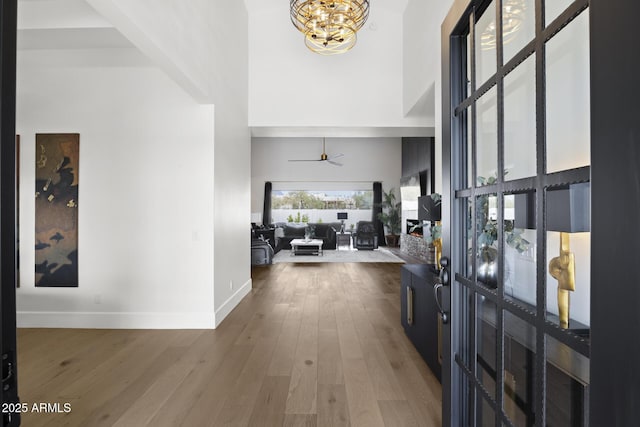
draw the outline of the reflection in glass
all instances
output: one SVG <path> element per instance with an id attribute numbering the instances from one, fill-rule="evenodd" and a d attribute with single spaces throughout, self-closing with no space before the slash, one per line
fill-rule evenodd
<path id="1" fill-rule="evenodd" d="M 507 75 L 504 80 L 504 134 L 505 180 L 512 180 L 536 175 L 536 109 L 535 66 L 535 55 L 532 55 Z"/>
<path id="2" fill-rule="evenodd" d="M 460 390 L 459 394 L 460 398 L 456 399 L 452 402 L 453 407 L 457 409 L 460 421 L 460 425 L 471 425 L 473 415 L 470 410 L 470 399 L 473 399 L 474 394 L 474 385 L 471 378 L 463 374 L 459 383 L 460 385 Z"/>
<path id="3" fill-rule="evenodd" d="M 476 123 L 476 145 L 477 167 L 477 181 L 478 185 L 485 185 L 495 182 L 497 175 L 497 89 L 493 87 L 477 101 L 476 114 L 477 114 Z"/>
<path id="4" fill-rule="evenodd" d="M 535 244 L 536 238 L 535 191 L 525 193 L 513 194 L 505 194 L 504 199 L 504 231 L 503 235 L 505 248 L 503 274 L 505 298 L 524 306 L 536 306 L 536 251 Z"/>
<path id="5" fill-rule="evenodd" d="M 585 333 L 584 329 L 589 327 L 590 323 L 590 247 L 590 232 L 568 233 L 570 240 L 570 247 L 575 259 L 575 290 L 569 294 L 570 301 L 569 322 L 568 328 L 580 334 Z M 558 282 L 547 270 L 547 311 L 552 315 L 547 319 L 559 324 L 558 313 Z M 547 232 L 547 254 L 546 265 L 548 266 L 552 258 L 559 256 L 560 240 L 560 232 Z"/>
<path id="6" fill-rule="evenodd" d="M 475 45 L 476 67 L 476 87 L 480 87 L 484 83 L 496 72 L 497 67 L 496 63 L 497 59 L 496 52 L 496 3 L 492 1 L 488 8 L 484 12 L 478 21 L 475 26 Z"/>
<path id="7" fill-rule="evenodd" d="M 569 7 L 574 0 L 545 0 L 545 26 L 547 26 L 553 22 L 565 9 Z"/>
<path id="8" fill-rule="evenodd" d="M 481 427 L 495 427 L 495 414 L 493 410 L 487 401 L 478 394 L 477 396 L 476 415 L 477 425 Z"/>
<path id="9" fill-rule="evenodd" d="M 530 41 L 535 37 L 535 0 L 503 0 L 503 62 L 506 63 Z"/>
<path id="10" fill-rule="evenodd" d="M 547 42 L 546 57 L 546 117 L 547 173 L 590 165 L 590 97 L 589 16 L 587 10 Z"/>
<path id="11" fill-rule="evenodd" d="M 473 342 L 472 337 L 468 334 L 473 330 L 472 325 L 471 308 L 473 307 L 474 299 L 472 296 L 472 292 L 465 286 L 459 284 L 460 294 L 460 310 L 459 321 L 465 326 L 460 330 L 464 332 L 459 334 L 459 347 L 457 353 L 464 365 L 471 370 L 471 362 L 473 349 L 469 346 Z"/>
<path id="12" fill-rule="evenodd" d="M 491 397 L 495 398 L 496 384 L 496 374 L 497 360 L 496 355 L 497 333 L 496 327 L 497 313 L 496 305 L 492 302 L 481 295 L 477 295 L 477 304 L 476 308 L 477 312 L 476 326 L 477 334 L 476 338 L 477 342 L 477 378 L 483 385 Z"/>
<path id="13" fill-rule="evenodd" d="M 473 185 L 474 178 L 473 173 L 473 147 L 472 142 L 473 138 L 472 119 L 472 109 L 468 107 L 466 111 L 467 125 L 467 134 L 466 144 L 467 154 L 466 158 L 467 166 L 466 164 L 467 185 L 470 189 Z"/>
<path id="14" fill-rule="evenodd" d="M 504 350 L 504 412 L 515 426 L 528 426 L 533 425 L 535 406 L 534 382 L 536 377 L 535 366 L 536 340 L 536 328 L 532 326 L 523 320 L 507 311 L 504 311 L 504 325 L 505 329 Z"/>
<path id="15" fill-rule="evenodd" d="M 548 316 L 550 320 L 558 323 L 560 327 L 574 330 L 581 334 L 586 332 L 590 322 L 590 183 L 581 183 L 568 186 L 550 188 L 546 190 L 547 266 L 547 310 L 554 316 Z"/>
<path id="16" fill-rule="evenodd" d="M 552 426 L 583 426 L 587 424 L 586 414 L 588 405 L 589 375 L 589 359 L 549 336 L 546 336 L 547 347 L 546 412 L 546 425 Z"/>
<path id="17" fill-rule="evenodd" d="M 481 195 L 476 198 L 476 233 L 477 251 L 476 255 L 477 271 L 477 278 L 478 282 L 492 288 L 496 288 L 498 281 L 498 273 L 499 263 L 497 245 L 497 239 L 498 233 L 497 224 L 497 194 Z"/>
<path id="18" fill-rule="evenodd" d="M 462 206 L 461 208 L 464 215 L 464 224 L 463 228 L 465 235 L 465 240 L 467 245 L 464 266 L 463 274 L 468 278 L 472 278 L 473 276 L 474 262 L 473 251 L 472 247 L 474 234 L 472 231 L 472 208 L 469 198 L 461 199 Z"/>
<path id="19" fill-rule="evenodd" d="M 471 69 L 471 34 L 468 34 L 465 40 L 466 62 L 466 84 L 463 86 L 466 91 L 464 98 L 468 97 L 471 93 L 471 82 L 472 78 Z"/>

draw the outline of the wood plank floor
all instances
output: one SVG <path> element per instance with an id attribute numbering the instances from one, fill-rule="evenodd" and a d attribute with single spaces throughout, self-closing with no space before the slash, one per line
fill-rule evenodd
<path id="1" fill-rule="evenodd" d="M 253 269 L 254 289 L 215 331 L 19 329 L 18 334 L 19 364 L 19 392 L 22 403 L 70 403 L 70 413 L 23 413 L 23 425 L 31 427 L 46 426 L 361 426 L 441 426 L 441 387 L 403 332 L 400 322 L 400 264 L 304 264 L 280 264 Z"/>

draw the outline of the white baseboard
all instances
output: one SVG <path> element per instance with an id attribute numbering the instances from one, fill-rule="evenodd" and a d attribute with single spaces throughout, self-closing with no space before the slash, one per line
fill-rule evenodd
<path id="1" fill-rule="evenodd" d="M 22 328 L 67 328 L 112 329 L 213 329 L 215 325 L 215 313 L 145 313 L 123 312 L 17 312 L 17 327 Z"/>
<path id="2" fill-rule="evenodd" d="M 252 280 L 250 279 L 241 287 L 213 313 L 206 312 L 190 313 L 156 313 L 124 312 L 38 312 L 18 311 L 17 316 L 17 327 L 22 328 L 77 328 L 100 329 L 215 329 L 252 289 Z"/>
<path id="3" fill-rule="evenodd" d="M 247 294 L 249 294 L 252 288 L 252 280 L 251 278 L 241 287 L 226 301 L 216 310 L 214 316 L 215 324 L 214 328 L 217 328 L 222 322 L 240 302 Z"/>

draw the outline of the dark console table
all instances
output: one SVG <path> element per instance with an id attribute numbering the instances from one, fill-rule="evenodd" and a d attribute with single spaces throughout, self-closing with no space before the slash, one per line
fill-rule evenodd
<path id="1" fill-rule="evenodd" d="M 441 321 L 435 299 L 433 287 L 438 279 L 438 273 L 433 266 L 425 264 L 407 264 L 402 267 L 401 276 L 401 322 L 407 335 L 439 381 L 441 377 Z"/>

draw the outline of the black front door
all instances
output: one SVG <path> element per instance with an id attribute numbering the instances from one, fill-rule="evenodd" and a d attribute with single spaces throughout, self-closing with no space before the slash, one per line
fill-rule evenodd
<path id="1" fill-rule="evenodd" d="M 16 268 L 17 264 L 16 249 L 16 140 L 15 125 L 16 81 L 16 40 L 17 0 L 3 0 L 0 4 L 0 64 L 1 68 L 0 79 L 0 153 L 0 265 L 1 287 L 0 293 L 1 321 L 2 383 L 2 417 L 4 426 L 18 426 L 20 422 L 19 411 L 15 405 L 18 401 L 17 386 L 16 309 Z"/>
<path id="2" fill-rule="evenodd" d="M 591 267 L 590 220 L 591 181 L 590 39 L 589 0 L 524 0 L 456 1 L 443 27 L 443 122 L 444 182 L 445 254 L 451 259 L 448 309 L 451 313 L 447 334 L 447 366 L 443 375 L 444 424 L 458 426 L 588 426 L 590 382 Z"/>

